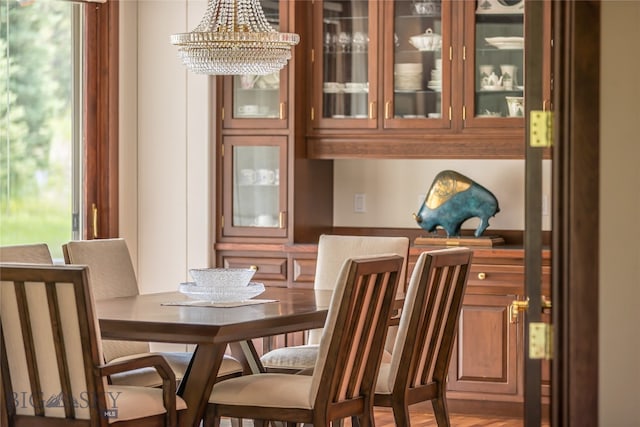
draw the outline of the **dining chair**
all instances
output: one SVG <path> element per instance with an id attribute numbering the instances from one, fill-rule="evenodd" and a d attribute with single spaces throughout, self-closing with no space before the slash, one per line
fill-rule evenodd
<path id="1" fill-rule="evenodd" d="M 43 243 L 36 243 L 34 244 L 8 245 L 0 246 L 0 262 L 23 263 L 28 263 L 45 264 L 52 265 L 53 261 L 47 244 Z M 0 425 L 4 426 L 8 424 L 5 411 L 0 411 Z M 4 401 L 5 397 L 4 390 L 0 381 L 0 400 Z"/>
<path id="2" fill-rule="evenodd" d="M 33 244 L 12 245 L 0 246 L 0 262 L 17 263 L 51 264 L 53 264 L 53 260 L 49 249 L 47 243 L 35 243 Z"/>
<path id="3" fill-rule="evenodd" d="M 171 368 L 161 356 L 148 356 L 112 364 L 103 364 L 100 333 L 86 266 L 2 263 L 0 267 L 0 366 L 3 386 L 7 396 L 14 396 L 1 402 L 7 426 L 40 427 L 70 425 L 81 427 L 132 426 L 177 426 L 180 412 L 187 406 L 176 394 L 176 380 Z M 108 385 L 107 376 L 130 369 L 138 369 L 142 367 L 153 367 L 162 379 L 162 388 L 120 386 Z"/>
<path id="4" fill-rule="evenodd" d="M 398 331 L 390 362 L 381 364 L 375 389 L 374 406 L 392 407 L 396 426 L 410 426 L 409 406 L 419 402 L 431 401 L 438 427 L 450 426 L 446 397 L 446 384 L 449 365 L 454 344 L 472 257 L 472 250 L 465 248 L 450 248 L 420 253 L 411 276 L 399 323 Z M 357 425 L 357 420 L 352 424 Z"/>
<path id="5" fill-rule="evenodd" d="M 124 239 L 120 238 L 72 241 L 62 246 L 66 264 L 77 264 L 89 266 L 91 284 L 96 301 L 117 297 L 135 296 L 139 294 L 138 284 L 128 248 Z M 176 375 L 178 382 L 182 379 L 189 365 L 193 352 L 151 352 L 149 342 L 141 342 L 105 340 L 103 344 L 105 358 L 107 362 L 123 361 L 144 354 L 160 354 L 166 359 Z M 114 374 L 110 379 L 113 384 L 158 387 L 162 381 L 153 369 L 141 369 L 132 371 Z M 243 370 L 242 364 L 231 356 L 225 356 L 218 374 L 219 379 L 241 375 Z"/>
<path id="6" fill-rule="evenodd" d="M 314 283 L 314 289 L 333 289 L 343 263 L 347 258 L 393 253 L 403 257 L 403 265 L 400 275 L 400 286 L 398 286 L 398 293 L 403 294 L 407 267 L 407 262 L 409 247 L 409 239 L 405 237 L 367 236 L 321 235 L 318 244 L 318 251 Z M 302 345 L 278 348 L 265 353 L 260 360 L 267 372 L 282 372 L 293 373 L 313 369 L 318 353 L 318 346 L 322 332 L 322 329 L 308 331 L 307 344 Z M 392 349 L 395 338 L 395 328 L 391 327 L 385 347 L 389 353 Z"/>
<path id="7" fill-rule="evenodd" d="M 356 416 L 365 427 L 373 424 L 373 392 L 382 354 L 392 304 L 402 270 L 403 257 L 395 255 L 381 255 L 374 257 L 349 259 L 345 261 L 336 279 L 336 283 L 319 346 L 318 356 L 312 375 L 293 375 L 285 373 L 259 373 L 226 380 L 214 385 L 204 419 L 204 426 L 218 426 L 220 416 L 241 417 L 254 419 L 254 425 L 260 425 L 266 421 L 279 421 L 293 425 L 297 423 L 310 423 L 316 426 L 328 426 L 332 420 Z"/>

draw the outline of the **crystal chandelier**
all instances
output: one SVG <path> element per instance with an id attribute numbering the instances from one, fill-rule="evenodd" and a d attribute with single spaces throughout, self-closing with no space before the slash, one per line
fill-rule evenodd
<path id="1" fill-rule="evenodd" d="M 202 74 L 231 75 L 253 74 L 264 75 L 276 72 L 283 68 L 291 57 L 291 48 L 299 42 L 299 35 L 292 33 L 279 33 L 269 24 L 258 0 L 209 0 L 206 12 L 201 22 L 192 32 L 171 35 L 171 43 L 179 47 L 178 55 L 184 64 L 193 72 Z"/>

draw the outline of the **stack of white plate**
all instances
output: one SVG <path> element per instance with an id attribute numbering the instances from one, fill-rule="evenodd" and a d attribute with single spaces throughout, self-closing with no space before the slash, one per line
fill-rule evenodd
<path id="1" fill-rule="evenodd" d="M 394 75 L 395 89 L 402 91 L 416 91 L 422 89 L 422 63 L 399 63 L 395 65 Z"/>
<path id="2" fill-rule="evenodd" d="M 441 66 L 442 62 L 440 60 L 436 60 L 435 68 L 431 71 L 431 80 L 428 82 L 427 87 L 432 90 L 439 92 L 442 90 L 442 70 Z"/>

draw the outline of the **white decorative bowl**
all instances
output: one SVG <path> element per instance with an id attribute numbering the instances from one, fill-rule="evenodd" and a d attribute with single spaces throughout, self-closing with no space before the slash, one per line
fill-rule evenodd
<path id="1" fill-rule="evenodd" d="M 428 28 L 425 33 L 417 35 L 410 37 L 409 43 L 417 49 L 421 51 L 436 51 L 441 49 L 442 45 L 442 36 L 433 32 L 431 28 Z"/>
<path id="2" fill-rule="evenodd" d="M 234 287 L 244 287 L 248 285 L 255 272 L 253 269 L 225 268 L 209 268 L 205 269 L 194 269 L 188 270 L 198 286 L 207 287 L 229 288 Z"/>
<path id="3" fill-rule="evenodd" d="M 237 302 L 247 300 L 255 297 L 261 294 L 266 290 L 262 283 L 255 282 L 251 282 L 246 286 L 238 286 L 234 287 L 226 286 L 200 286 L 192 282 L 187 283 L 181 283 L 179 287 L 180 292 L 190 298 L 197 300 L 202 300 L 214 302 Z"/>

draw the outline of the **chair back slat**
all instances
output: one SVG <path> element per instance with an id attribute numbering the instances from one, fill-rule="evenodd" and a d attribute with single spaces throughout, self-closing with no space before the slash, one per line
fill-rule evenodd
<path id="1" fill-rule="evenodd" d="M 60 306 L 56 290 L 54 284 L 50 283 L 46 288 L 53 337 L 55 348 L 55 353 L 61 387 L 62 396 L 66 418 L 75 418 L 75 413 L 70 375 L 71 375 L 66 355 L 65 338 L 62 328 L 62 321 L 60 311 Z"/>
<path id="2" fill-rule="evenodd" d="M 105 388 L 106 382 L 97 377 L 92 367 L 99 365 L 99 350 L 95 343 L 99 334 L 95 317 L 90 293 L 86 266 L 57 266 L 2 264 L 0 268 L 0 304 L 2 371 L 7 411 L 10 417 L 29 416 L 89 420 L 93 414 L 102 413 L 106 410 Z M 21 397 L 16 402 L 8 403 L 13 395 Z"/>
<path id="3" fill-rule="evenodd" d="M 14 285 L 15 300 L 17 309 L 19 325 L 17 325 L 22 333 L 22 340 L 24 348 L 24 353 L 31 395 L 32 396 L 42 396 L 42 388 L 40 382 L 40 375 L 37 362 L 35 361 L 36 351 L 31 324 L 30 308 L 27 299 L 25 287 L 25 283 L 21 281 L 16 281 Z M 43 402 L 39 399 L 33 399 L 33 408 L 35 415 L 44 416 L 44 409 Z"/>
<path id="4" fill-rule="evenodd" d="M 320 344 L 319 355 L 314 372 L 312 398 L 320 408 L 355 399 L 371 399 L 382 354 L 391 307 L 402 270 L 403 258 L 396 255 L 381 255 L 376 257 L 350 259 L 345 262 L 334 291 L 325 329 Z"/>
<path id="5" fill-rule="evenodd" d="M 438 354 L 440 354 L 446 321 L 452 301 L 453 291 L 452 280 L 455 270 L 447 267 L 434 267 L 434 273 L 430 284 L 431 294 L 429 297 L 429 308 L 423 320 L 423 324 L 429 327 L 424 329 L 429 332 L 429 336 L 421 337 L 418 343 L 424 343 L 419 348 L 418 356 L 416 362 L 417 369 L 412 386 L 416 387 L 420 385 L 429 383 L 433 377 Z"/>

